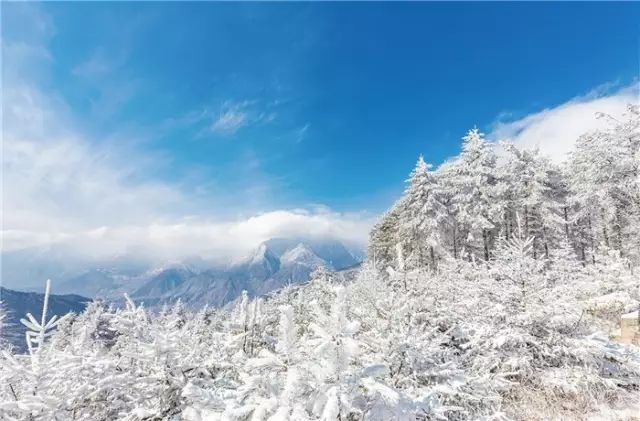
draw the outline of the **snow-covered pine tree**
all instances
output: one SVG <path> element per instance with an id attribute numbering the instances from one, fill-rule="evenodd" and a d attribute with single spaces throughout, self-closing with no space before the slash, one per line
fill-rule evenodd
<path id="1" fill-rule="evenodd" d="M 462 151 L 458 157 L 448 165 L 441 167 L 444 185 L 453 195 L 451 204 L 455 209 L 456 227 L 456 238 L 469 255 L 488 260 L 498 225 L 494 222 L 499 219 L 500 210 L 496 198 L 496 157 L 492 147 L 484 138 L 483 134 L 477 129 L 471 129 L 463 139 Z"/>
<path id="2" fill-rule="evenodd" d="M 400 235 L 406 255 L 407 269 L 429 266 L 432 270 L 436 269 L 438 256 L 442 253 L 440 249 L 440 231 L 447 217 L 445 206 L 441 203 L 440 191 L 435 174 L 431 170 L 430 165 L 425 162 L 421 155 L 407 181 L 407 187 L 404 194 L 403 206 L 400 211 Z"/>
<path id="3" fill-rule="evenodd" d="M 390 266 L 394 266 L 396 255 L 395 247 L 400 240 L 400 216 L 404 206 L 403 199 L 399 199 L 389 211 L 384 214 L 371 230 L 369 238 L 368 251 L 368 259 L 374 262 L 376 267 L 383 270 Z"/>
<path id="4" fill-rule="evenodd" d="M 544 286 L 544 280 L 542 276 L 543 268 L 542 263 L 536 260 L 533 255 L 533 236 L 526 237 L 520 228 L 517 233 L 508 240 L 500 238 L 493 262 L 493 266 L 496 270 L 496 276 L 505 281 L 504 288 L 512 293 L 509 303 L 515 311 L 525 312 L 529 306 L 539 304 L 539 297 L 540 291 Z"/>
<path id="5" fill-rule="evenodd" d="M 508 153 L 504 164 L 499 167 L 502 184 L 506 186 L 504 203 L 501 207 L 503 211 L 503 229 L 506 238 L 510 238 L 516 224 L 515 216 L 520 215 L 522 219 L 524 237 L 533 236 L 532 250 L 534 257 L 543 256 L 548 259 L 551 248 L 555 245 L 562 234 L 561 230 L 563 220 L 560 214 L 563 210 L 563 204 L 566 194 L 559 169 L 554 166 L 548 158 L 541 156 L 537 149 L 530 150 L 517 148 L 515 145 L 506 143 L 505 148 Z"/>
<path id="6" fill-rule="evenodd" d="M 638 179 L 640 168 L 640 112 L 637 106 L 630 106 L 622 121 L 607 115 L 599 115 L 610 123 L 608 128 L 585 134 L 577 140 L 575 149 L 569 160 L 569 175 L 574 198 L 580 209 L 580 222 L 584 231 L 588 231 L 594 240 L 594 250 L 598 245 L 618 250 L 623 254 L 630 253 L 636 259 L 639 242 L 638 225 L 640 210 L 640 189 Z"/>

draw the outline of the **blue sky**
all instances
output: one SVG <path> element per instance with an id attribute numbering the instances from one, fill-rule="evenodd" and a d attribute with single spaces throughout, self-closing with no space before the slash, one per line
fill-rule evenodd
<path id="1" fill-rule="evenodd" d="M 78 220 L 86 221 L 82 229 L 117 226 L 112 209 L 138 208 L 139 216 L 126 223 L 139 226 L 144 217 L 165 221 L 196 217 L 221 220 L 287 209 L 306 209 L 311 213 L 378 215 L 394 201 L 419 153 L 435 165 L 457 153 L 465 131 L 476 125 L 486 132 L 520 134 L 522 124 L 543 119 L 542 110 L 556 110 L 575 103 L 629 96 L 639 70 L 640 5 L 636 3 L 399 3 L 100 3 L 3 4 L 3 102 L 19 110 L 2 111 L 10 136 L 41 143 L 42 133 L 60 133 L 47 144 L 81 160 L 87 154 L 103 178 L 79 170 L 67 175 L 69 179 L 92 179 L 80 187 L 66 179 L 57 185 L 44 179 L 21 181 L 21 203 L 44 191 L 54 215 L 71 213 L 73 219 L 54 224 L 24 222 L 25 207 L 6 223 L 15 231 L 67 233 Z M 89 209 L 94 197 L 138 197 L 144 202 L 149 189 L 153 213 L 145 207 L 104 204 L 104 214 L 92 210 L 90 216 L 70 209 Z M 29 125 L 20 103 L 40 106 L 39 134 L 23 133 Z M 173 199 L 153 202 L 164 193 Z M 25 185 L 37 184 L 40 190 L 27 190 Z"/>

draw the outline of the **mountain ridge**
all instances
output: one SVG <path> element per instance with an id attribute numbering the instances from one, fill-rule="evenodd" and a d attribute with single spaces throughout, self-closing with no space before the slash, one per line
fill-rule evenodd
<path id="1" fill-rule="evenodd" d="M 17 352 L 25 352 L 26 348 L 26 344 L 24 335 L 26 329 L 20 322 L 20 318 L 25 318 L 26 314 L 30 313 L 39 320 L 42 310 L 44 299 L 44 294 L 36 292 L 27 292 L 17 291 L 0 286 L 0 300 L 2 307 L 6 314 L 0 334 L 0 340 L 6 341 L 11 344 Z M 88 303 L 93 299 L 74 294 L 49 294 L 48 313 L 49 320 L 54 315 L 60 317 L 70 312 L 79 313 L 83 311 Z"/>
<path id="2" fill-rule="evenodd" d="M 315 240 L 276 238 L 261 243 L 243 258 L 231 263 L 227 268 L 177 273 L 162 271 L 132 293 L 132 297 L 149 305 L 156 305 L 170 303 L 180 300 L 189 306 L 206 305 L 222 306 L 234 300 L 245 290 L 252 296 L 260 296 L 289 284 L 296 284 L 308 281 L 311 272 L 322 265 L 332 270 L 342 270 L 356 265 L 360 262 L 339 242 L 324 242 Z M 172 284 L 174 288 L 165 288 Z"/>
<path id="3" fill-rule="evenodd" d="M 116 260 L 103 261 L 92 267 L 87 265 L 81 270 L 47 273 L 43 279 L 51 278 L 58 294 L 75 294 L 93 299 L 97 298 L 116 303 L 121 303 L 125 292 L 137 301 L 153 306 L 182 300 L 185 304 L 222 306 L 236 298 L 245 289 L 252 296 L 263 295 L 289 284 L 304 283 L 318 266 L 324 266 L 331 270 L 341 270 L 359 264 L 359 259 L 341 242 L 329 238 L 276 237 L 259 244 L 242 258 L 227 264 L 215 264 L 213 259 L 188 259 L 153 265 L 134 265 L 121 255 L 118 260 L 125 263 L 122 269 Z M 63 256 L 57 251 L 47 262 L 55 263 L 54 256 Z M 43 250 L 36 258 L 41 259 L 48 257 Z"/>

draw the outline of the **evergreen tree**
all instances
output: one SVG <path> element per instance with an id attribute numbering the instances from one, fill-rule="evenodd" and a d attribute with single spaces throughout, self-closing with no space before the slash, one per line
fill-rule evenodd
<path id="1" fill-rule="evenodd" d="M 371 231 L 368 249 L 368 258 L 371 259 L 378 268 L 383 269 L 390 266 L 394 266 L 396 255 L 395 246 L 401 242 L 400 234 L 401 214 L 404 207 L 404 199 L 401 199 L 386 213 L 381 218 Z"/>
<path id="2" fill-rule="evenodd" d="M 501 168 L 502 177 L 508 187 L 508 199 L 503 207 L 505 214 L 504 220 L 505 237 L 509 238 L 515 224 L 514 219 L 515 215 L 521 215 L 523 220 L 523 235 L 533 237 L 532 251 L 535 258 L 541 255 L 548 259 L 550 250 L 562 235 L 560 230 L 563 220 L 560 214 L 563 210 L 562 204 L 566 195 L 564 191 L 560 171 L 547 158 L 540 156 L 538 149 L 528 150 L 522 150 L 512 145 L 507 144 L 506 149 L 509 154 L 505 163 Z"/>
<path id="3" fill-rule="evenodd" d="M 407 258 L 409 267 L 422 267 L 428 264 L 434 270 L 436 266 L 436 255 L 440 253 L 439 247 L 441 242 L 440 235 L 440 230 L 446 217 L 446 210 L 439 197 L 440 192 L 436 177 L 421 155 L 407 181 L 408 185 L 406 189 L 400 216 L 400 234 Z"/>
<path id="4" fill-rule="evenodd" d="M 578 139 L 575 150 L 570 157 L 568 172 L 575 201 L 580 209 L 580 222 L 593 238 L 593 253 L 596 253 L 595 246 L 599 244 L 607 248 L 613 248 L 624 254 L 629 253 L 637 258 L 639 241 L 637 225 L 640 213 L 640 190 L 638 179 L 640 168 L 640 114 L 638 106 L 630 106 L 623 122 L 602 114 L 599 118 L 605 118 L 611 123 L 609 128 L 585 134 Z"/>
<path id="5" fill-rule="evenodd" d="M 452 192 L 453 196 L 452 205 L 455 209 L 455 216 L 457 223 L 457 237 L 465 251 L 470 256 L 474 255 L 489 260 L 493 239 L 496 227 L 495 220 L 499 219 L 500 209 L 495 200 L 497 193 L 495 189 L 496 181 L 496 156 L 491 146 L 477 129 L 469 131 L 463 139 L 462 152 L 451 164 L 443 168 L 446 185 Z"/>

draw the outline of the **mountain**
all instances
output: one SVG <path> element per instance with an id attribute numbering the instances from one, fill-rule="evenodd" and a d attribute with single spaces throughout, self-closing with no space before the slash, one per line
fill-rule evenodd
<path id="1" fill-rule="evenodd" d="M 162 268 L 147 274 L 148 280 L 139 288 L 133 292 L 132 297 L 137 298 L 155 298 L 163 296 L 169 292 L 174 290 L 184 283 L 184 282 L 193 277 L 198 273 L 189 266 L 182 264 L 178 264 Z"/>
<path id="2" fill-rule="evenodd" d="M 274 238 L 262 243 L 244 257 L 226 266 L 215 266 L 211 261 L 195 258 L 149 268 L 148 264 L 135 266 L 132 259 L 124 257 L 103 262 L 92 267 L 86 265 L 74 266 L 74 270 L 56 273 L 53 259 L 47 259 L 44 251 L 34 260 L 52 263 L 45 272 L 38 272 L 39 276 L 49 274 L 57 291 L 95 298 L 102 298 L 118 304 L 123 302 L 123 293 L 127 293 L 134 299 L 150 306 L 172 303 L 180 299 L 186 304 L 194 306 L 206 304 L 220 306 L 234 300 L 246 289 L 252 297 L 262 295 L 289 284 L 299 284 L 307 281 L 311 272 L 321 265 L 333 270 L 341 270 L 358 264 L 359 260 L 340 242 L 327 239 L 289 238 Z M 64 257 L 63 253 L 55 252 L 54 256 Z"/>
<path id="3" fill-rule="evenodd" d="M 328 263 L 316 254 L 314 252 L 309 246 L 303 243 L 298 243 L 294 248 L 286 251 L 280 258 L 281 264 L 284 265 L 295 265 L 312 266 L 316 267 L 320 265 Z"/>
<path id="4" fill-rule="evenodd" d="M 244 289 L 249 289 L 248 284 L 243 282 L 239 279 L 233 279 L 226 273 L 212 270 L 201 273 L 193 277 L 174 290 L 162 297 L 161 303 L 171 303 L 179 300 L 191 307 L 201 307 L 205 305 L 217 307 L 221 307 L 239 297 Z"/>
<path id="5" fill-rule="evenodd" d="M 285 252 L 280 258 L 281 269 L 264 283 L 264 287 L 265 293 L 288 284 L 293 284 L 302 282 L 308 280 L 311 273 L 320 266 L 332 267 L 329 263 L 320 257 L 307 245 L 303 243 L 298 243 L 295 247 Z"/>
<path id="6" fill-rule="evenodd" d="M 229 269 L 230 274 L 234 278 L 246 279 L 252 281 L 261 281 L 268 278 L 277 272 L 280 267 L 280 262 L 279 258 L 269 247 L 266 243 L 262 243 L 245 258 L 231 265 Z"/>
<path id="7" fill-rule="evenodd" d="M 2 264 L 0 268 L 0 281 L 3 286 L 14 289 L 34 291 L 38 292 L 45 279 L 50 279 L 58 291 L 61 284 L 72 279 L 84 277 L 89 278 L 95 277 L 104 282 L 103 275 L 108 272 L 121 279 L 138 276 L 156 265 L 148 259 L 139 256 L 121 255 L 99 260 L 81 256 L 75 251 L 64 245 L 53 245 L 49 246 L 33 247 L 19 250 L 2 251 L 0 257 Z M 70 282 L 68 290 L 75 293 L 85 294 L 82 290 L 76 290 L 74 285 Z M 80 285 L 82 279 L 78 279 L 76 285 Z M 105 273 L 86 274 L 90 272 L 101 272 Z"/>
<path id="8" fill-rule="evenodd" d="M 311 273 L 320 266 L 325 266 L 331 269 L 340 270 L 355 266 L 359 263 L 347 249 L 338 241 L 278 238 L 263 242 L 243 258 L 236 261 L 224 268 L 214 268 L 206 270 L 196 270 L 186 265 L 180 265 L 156 271 L 148 277 L 146 282 L 132 294 L 133 298 L 150 306 L 173 303 L 179 300 L 192 307 L 205 305 L 222 306 L 233 301 L 245 290 L 252 296 L 263 295 L 289 284 L 299 284 L 307 281 Z"/>
<path id="9" fill-rule="evenodd" d="M 100 268 L 88 270 L 61 283 L 56 288 L 63 293 L 75 293 L 87 296 L 103 298 L 114 294 L 120 287 L 118 280 L 118 275 L 112 270 Z"/>
<path id="10" fill-rule="evenodd" d="M 11 343 L 16 351 L 23 352 L 26 350 L 25 333 L 25 327 L 20 323 L 20 319 L 25 317 L 27 313 L 31 313 L 39 321 L 42 310 L 44 299 L 44 294 L 32 292 L 22 292 L 0 287 L 0 299 L 3 309 L 7 312 L 7 317 L 4 321 L 5 324 L 0 333 L 0 339 Z M 62 316 L 70 312 L 79 313 L 85 309 L 86 305 L 92 299 L 81 296 L 72 294 L 64 295 L 58 295 L 52 294 L 49 297 L 48 312 L 48 320 L 54 315 Z"/>
<path id="11" fill-rule="evenodd" d="M 309 248 L 315 255 L 322 259 L 327 267 L 337 270 L 343 269 L 359 263 L 362 259 L 355 256 L 355 254 L 347 249 L 344 244 L 336 240 L 330 239 L 289 238 L 275 238 L 269 240 L 264 243 L 276 256 L 280 257 L 286 252 L 294 248 L 300 244 L 302 244 Z"/>
<path id="12" fill-rule="evenodd" d="M 1 275 L 2 285 L 13 288 L 29 289 L 41 288 L 42 283 L 47 279 L 66 279 L 78 275 L 87 269 L 79 259 L 68 254 L 56 247 L 33 247 L 25 249 L 10 251 L 3 251 L 1 257 L 2 262 L 1 269 Z"/>

